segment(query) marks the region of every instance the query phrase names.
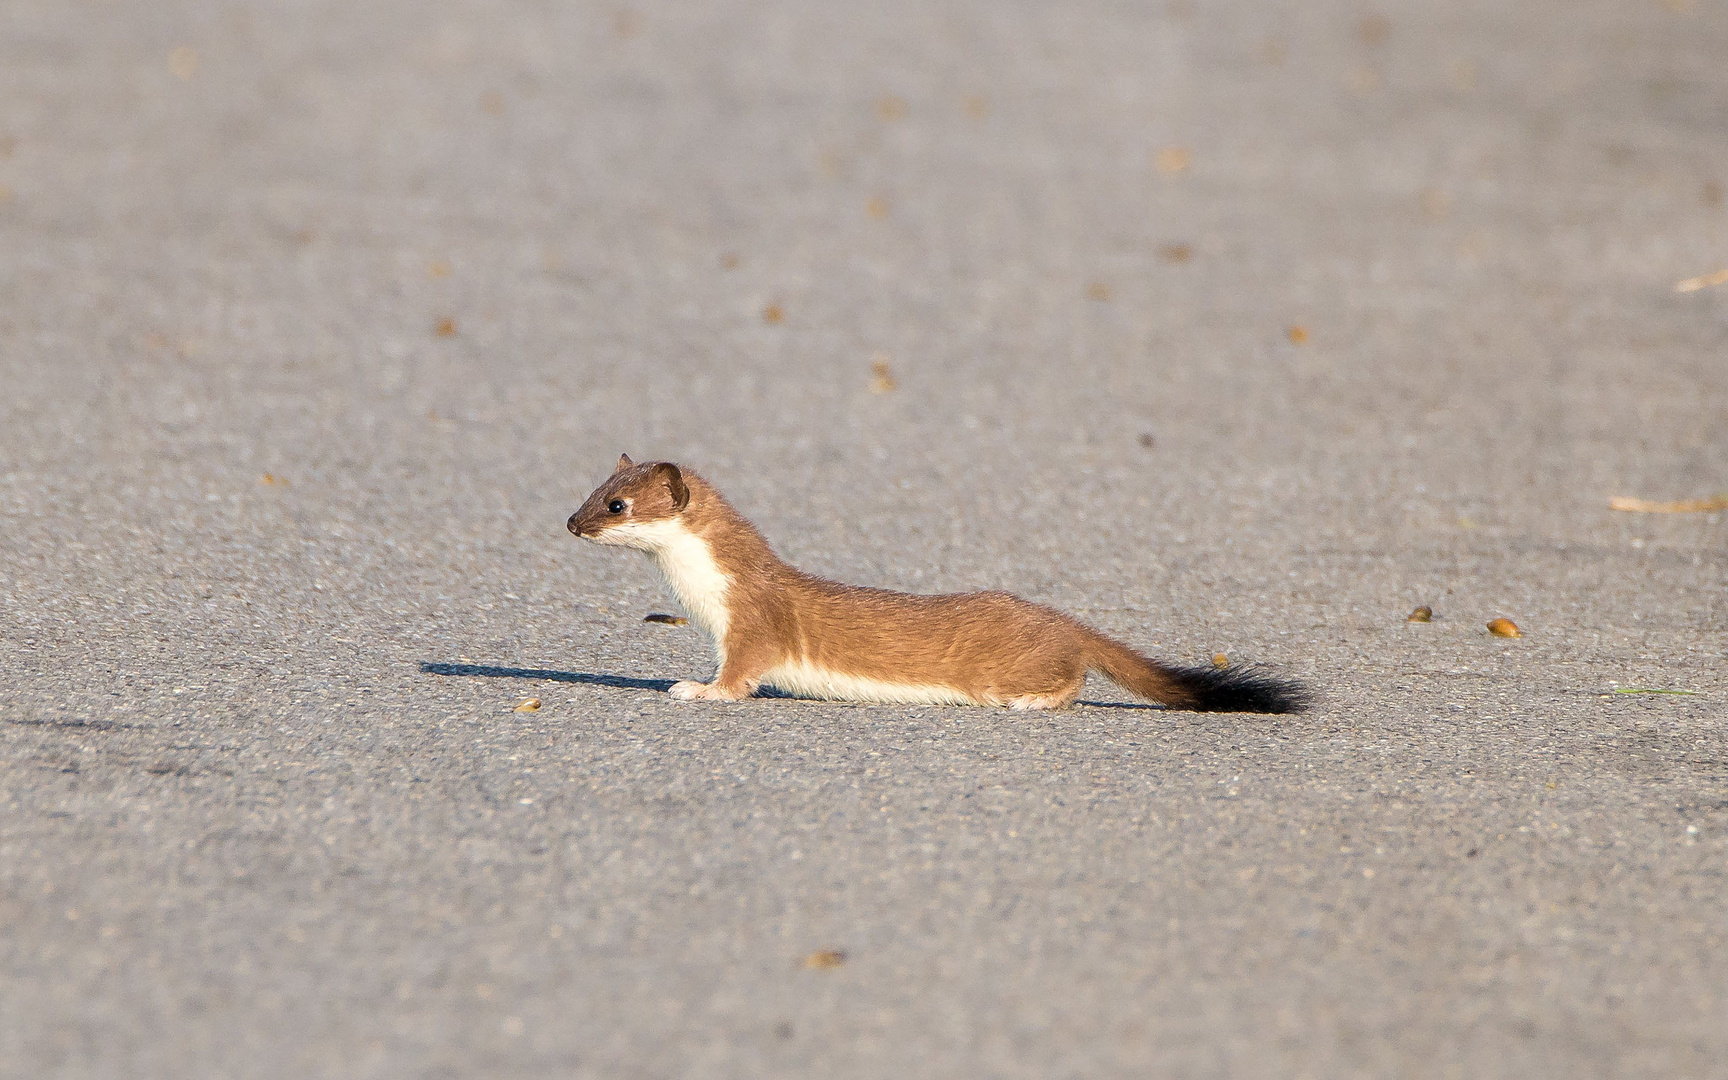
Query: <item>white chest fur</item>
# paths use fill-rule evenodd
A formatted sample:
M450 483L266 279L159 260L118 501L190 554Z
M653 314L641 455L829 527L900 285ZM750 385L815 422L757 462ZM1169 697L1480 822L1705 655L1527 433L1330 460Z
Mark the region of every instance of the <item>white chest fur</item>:
M654 561L677 599L694 622L714 639L717 647L723 650L728 621L727 595L732 580L719 566L708 543L677 520L630 524L630 545L645 551Z

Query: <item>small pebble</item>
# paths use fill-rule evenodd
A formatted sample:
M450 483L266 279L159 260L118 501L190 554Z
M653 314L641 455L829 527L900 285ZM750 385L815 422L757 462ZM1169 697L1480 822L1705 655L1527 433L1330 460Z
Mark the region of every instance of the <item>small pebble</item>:
M1486 625L1490 633L1496 636L1512 638L1517 638L1523 635L1515 623L1503 616L1489 621Z

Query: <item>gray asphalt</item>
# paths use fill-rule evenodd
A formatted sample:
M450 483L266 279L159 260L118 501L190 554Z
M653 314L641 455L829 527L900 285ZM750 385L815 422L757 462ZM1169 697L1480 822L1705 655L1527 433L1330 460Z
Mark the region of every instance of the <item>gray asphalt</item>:
M1728 284L1676 293L1675 282L1728 267L1728 15L1718 3L1167 3L603 4L436 2L91 5L9 0L0 10L0 1066L7 1077L1728 1076L1728 546L1723 513L1614 514L1611 496L1685 500L1728 490ZM696 632L641 621L673 607L644 561L573 541L562 522L620 453L681 461L712 479L798 565L849 581L926 591L1008 587L1187 664L1222 652L1308 681L1320 702L1301 717L1203 716L1138 707L1101 682L1060 715L803 703L678 704L663 688L709 672Z

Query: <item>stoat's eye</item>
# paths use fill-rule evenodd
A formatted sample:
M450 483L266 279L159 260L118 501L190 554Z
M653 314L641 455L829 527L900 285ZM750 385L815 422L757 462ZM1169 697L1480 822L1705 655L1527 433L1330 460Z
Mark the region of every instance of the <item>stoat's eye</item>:
M621 514L625 509L626 504L621 500L614 499L610 502L607 508L610 513L615 514Z

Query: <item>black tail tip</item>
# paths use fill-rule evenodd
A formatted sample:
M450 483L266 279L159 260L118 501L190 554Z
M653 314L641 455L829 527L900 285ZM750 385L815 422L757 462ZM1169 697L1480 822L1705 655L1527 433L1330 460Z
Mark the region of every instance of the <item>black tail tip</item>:
M1186 707L1195 711L1285 714L1304 711L1312 702L1312 694L1299 682L1266 674L1252 666L1177 668L1174 673L1192 697Z

